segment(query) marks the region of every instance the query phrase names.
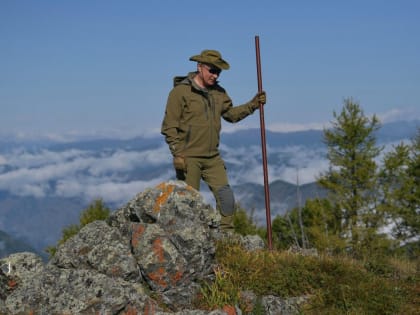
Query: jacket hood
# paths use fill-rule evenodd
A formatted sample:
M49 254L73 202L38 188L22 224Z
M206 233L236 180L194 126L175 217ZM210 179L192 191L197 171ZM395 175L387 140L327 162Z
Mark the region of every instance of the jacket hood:
M174 77L173 81L174 87L178 86L179 85L188 85L192 86L196 89L204 92L208 92L209 89L214 89L218 90L223 89L219 86L219 82L217 80L214 86L207 88L202 88L197 85L194 81L193 79L196 74L197 76L197 72L190 72L185 76L178 76Z
M178 76L174 77L173 81L174 87L178 85L184 84L187 85L191 85L192 83L193 78L196 73L197 72L191 72L186 76Z

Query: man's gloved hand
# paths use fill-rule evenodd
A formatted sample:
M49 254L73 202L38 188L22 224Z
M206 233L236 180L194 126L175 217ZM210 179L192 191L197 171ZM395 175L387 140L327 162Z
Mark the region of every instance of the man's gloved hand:
M182 155L177 155L173 157L173 164L175 169L177 170L186 171L186 166L185 157Z
M266 102L266 92L264 91L260 91L262 92L258 92L251 101L252 104L254 109L260 108L259 107L259 105L262 104L264 105Z

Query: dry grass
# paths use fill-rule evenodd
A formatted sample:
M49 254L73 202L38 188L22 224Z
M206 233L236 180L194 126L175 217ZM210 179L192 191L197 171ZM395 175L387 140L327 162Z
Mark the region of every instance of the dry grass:
M331 256L327 255L313 256L304 256L283 251L262 251L249 252L241 248L238 244L219 243L217 253L219 267L215 275L214 283L207 284L201 297L200 304L210 309L217 306L221 307L227 304L241 305L240 292L247 290L254 292L257 296L274 295L285 298L307 295L313 296L302 310L302 314L382 314L417 314L420 304L418 263L394 258L384 258L380 264L376 259L372 265L365 261L359 261L343 256ZM373 265L381 265L380 271L368 267Z

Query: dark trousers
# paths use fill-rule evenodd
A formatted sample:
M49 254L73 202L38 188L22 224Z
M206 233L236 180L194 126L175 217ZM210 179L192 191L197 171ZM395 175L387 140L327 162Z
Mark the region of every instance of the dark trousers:
M222 216L221 223L221 228L228 229L233 229L233 216L225 216L220 210L220 199L218 195L218 190L222 187L229 185L225 164L220 155L208 158L209 157L186 157L186 172L184 172L177 170L177 179L182 180L197 190L200 190L200 184L201 178L208 185L216 200L216 206Z

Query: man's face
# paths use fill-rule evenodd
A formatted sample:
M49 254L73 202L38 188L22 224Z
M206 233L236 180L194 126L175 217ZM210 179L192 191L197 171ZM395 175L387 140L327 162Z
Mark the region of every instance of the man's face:
M211 86L215 84L222 70L209 64L207 64L201 63L203 64L199 64L199 72L204 85L207 86Z

